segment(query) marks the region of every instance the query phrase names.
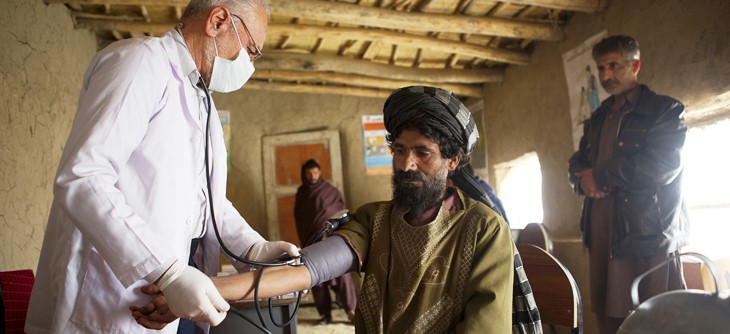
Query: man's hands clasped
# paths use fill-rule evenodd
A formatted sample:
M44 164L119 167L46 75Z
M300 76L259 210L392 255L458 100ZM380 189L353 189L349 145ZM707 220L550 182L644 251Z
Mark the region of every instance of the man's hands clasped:
M593 175L593 169L587 169L582 171L575 173L575 176L580 178L580 182L581 188L587 197L595 199L601 199L607 197L608 193L601 190L597 184Z
M161 290L156 285L148 285L141 288L141 292L145 294L153 297L150 303L142 307L130 306L130 310L137 323L149 329L161 330L168 324L176 320L178 317L170 311L167 301Z
M221 295L210 278L198 270L176 260L155 284L146 286L140 289L143 293L152 296L152 300L148 304L141 307L130 306L130 310L137 323L147 328L159 330L179 318L186 318L198 322L204 322L216 326L223 321L230 306ZM246 255L247 260L262 262L270 262L285 256L296 257L300 255L297 247L290 243L282 241L262 241L251 246Z
M209 277L198 270L179 261L175 261L172 265L162 276L155 285L144 287L142 292L153 295L153 299L149 304L142 307L130 307L132 314L140 325L154 329L161 329L168 323L173 321L178 317L187 318L197 322L204 322L215 326L221 323L225 318L230 306L220 294Z

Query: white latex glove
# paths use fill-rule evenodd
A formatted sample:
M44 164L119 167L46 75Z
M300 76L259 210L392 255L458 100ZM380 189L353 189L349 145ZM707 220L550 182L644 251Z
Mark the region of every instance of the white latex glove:
M293 244L283 241L261 241L251 246L248 252L246 259L259 262L269 262L278 259L287 254L292 257L296 257L300 255L298 248Z
M182 318L187 318L197 322L205 322L215 326L221 323L225 318L230 306L220 294L210 279L200 271L185 264L180 261L175 261L159 280L157 285L165 296L171 312L175 315Z

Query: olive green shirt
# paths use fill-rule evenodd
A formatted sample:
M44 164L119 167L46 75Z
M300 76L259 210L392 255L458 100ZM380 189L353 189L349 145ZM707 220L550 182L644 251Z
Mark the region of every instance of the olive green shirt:
M357 333L488 333L511 333L513 277L513 244L508 226L499 215L482 203L475 201L458 191L457 195L462 205L447 210L442 206L433 222L415 228L404 221L405 210L395 207L393 201L370 203L358 209L350 223L344 225L336 232L344 237L357 252L360 262L360 271L364 272L363 285L359 296L355 324Z

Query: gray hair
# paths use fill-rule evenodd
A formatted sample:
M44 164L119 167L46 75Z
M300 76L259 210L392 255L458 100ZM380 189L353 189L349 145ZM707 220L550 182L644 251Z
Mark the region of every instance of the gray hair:
M609 53L616 52L620 52L623 58L629 63L634 60L640 60L640 54L639 45L636 40L629 36L621 35L615 35L603 39L593 47L592 52L593 59L596 59Z
M181 20L196 18L207 15L214 7L221 6L225 6L245 18L250 19L254 18L254 16L259 6L264 8L267 18L270 18L270 11L266 0L191 0L183 14Z

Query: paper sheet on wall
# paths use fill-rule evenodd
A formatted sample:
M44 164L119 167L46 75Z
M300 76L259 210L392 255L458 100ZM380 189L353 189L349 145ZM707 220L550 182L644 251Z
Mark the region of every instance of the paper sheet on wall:
M362 115L364 159L365 163L366 175L388 175L392 173L392 159L385 136L386 132L383 121L383 115Z
M583 133L583 121L589 118L592 111L596 109L600 103L609 96L600 86L597 70L592 55L592 49L594 45L602 39L608 36L607 30L604 30L588 39L579 45L568 51L562 55L569 97L570 105L571 126L572 130L574 149L577 151L580 139Z

